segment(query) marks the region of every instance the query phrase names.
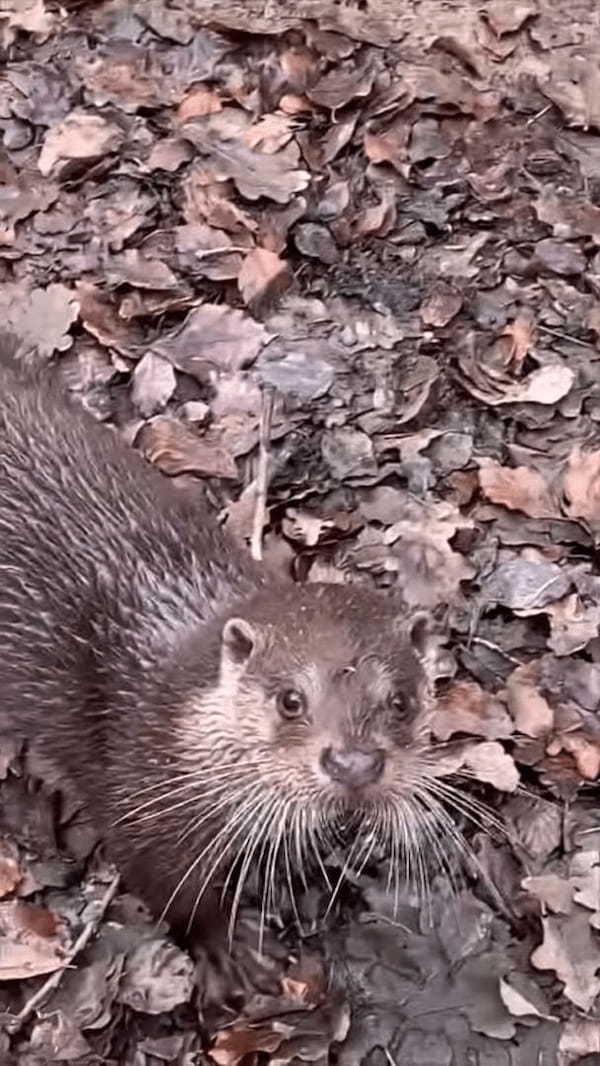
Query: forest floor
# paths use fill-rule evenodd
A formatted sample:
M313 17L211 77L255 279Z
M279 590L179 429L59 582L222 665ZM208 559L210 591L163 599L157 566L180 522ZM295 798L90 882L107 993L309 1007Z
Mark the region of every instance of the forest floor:
M57 363L88 409L117 425L128 442L192 492L206 492L243 545L263 546L264 562L299 580L358 580L400 590L409 604L432 612L448 636L439 656L435 738L457 740L457 767L472 779L457 819L470 847L463 873L432 875L425 903L410 884L394 911L383 857L359 875L326 922L327 888L315 883L298 900L300 929L273 914L265 951L281 972L279 997L255 993L239 1013L201 1019L194 1005L190 960L149 919L97 855L94 835L77 812L58 808L9 737L0 746L0 1061L19 1066L61 1062L133 1066L337 1063L343 1066L559 1066L600 1063L600 568L600 10L594 0L348 0L83 0L0 0L0 316L40 365ZM259 460L259 438L270 465L265 509ZM241 920L252 926L257 906L249 893ZM457 846L445 840L451 870Z

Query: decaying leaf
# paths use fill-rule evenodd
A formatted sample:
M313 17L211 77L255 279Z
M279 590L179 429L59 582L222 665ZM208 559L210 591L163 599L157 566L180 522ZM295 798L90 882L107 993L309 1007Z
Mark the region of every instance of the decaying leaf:
M212 367L233 370L245 368L253 363L261 349L270 338L265 327L257 323L242 311L222 305L202 304L189 314L182 328L170 337L153 344L153 351L167 359L177 368L202 379Z
M488 741L510 736L512 732L512 722L503 703L482 690L476 683L469 681L456 681L437 699L433 730L437 738L442 741L449 739L453 734L462 733L485 737Z
M238 286L245 304L254 310L264 306L287 289L291 282L289 267L279 256L265 248L256 248L245 257L238 276Z
M140 435L139 444L144 454L168 476L175 476L187 473L205 477L237 478L237 469L234 458L225 448L213 443L209 443L190 428L173 419L160 418L144 426Z
M118 149L123 140L123 131L116 125L100 115L78 109L66 117L63 122L47 132L38 160L38 168L45 177L53 173L60 178L71 164L91 163Z
M60 968L64 963L68 942L64 925L55 914L42 908L17 900L0 902L0 981L11 981L51 973Z
M545 736L551 731L554 721L554 712L537 688L540 676L540 669L537 662L533 661L516 668L507 679L506 690L508 707L514 719L517 730L525 735L533 737Z
M582 910L578 910L567 916L548 916L541 919L544 937L542 944L535 949L531 957L532 964L537 968L543 970L549 969L555 971L557 976L564 984L564 991L569 1000L584 1011L590 1010L600 990L600 980L597 976L597 972L600 967L600 949L592 934L587 914Z
M489 459L480 464L479 477L480 487L487 498L493 502L524 513L533 518L553 517L557 516L558 504L541 474L534 470L525 467L507 468Z

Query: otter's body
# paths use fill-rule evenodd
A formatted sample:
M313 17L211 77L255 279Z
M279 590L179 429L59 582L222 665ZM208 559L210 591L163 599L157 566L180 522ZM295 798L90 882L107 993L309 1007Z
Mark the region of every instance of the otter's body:
M398 606L359 586L280 586L264 576L201 506L195 506L106 427L98 425L47 382L24 384L8 365L0 368L0 728L14 722L79 790L128 886L178 925L206 931L206 888L237 856L236 887L260 854L274 862L287 839L286 859L293 864L328 838L328 828L349 810L409 845L414 833L406 827L413 785L422 789L428 720L427 688L414 631L398 620Z

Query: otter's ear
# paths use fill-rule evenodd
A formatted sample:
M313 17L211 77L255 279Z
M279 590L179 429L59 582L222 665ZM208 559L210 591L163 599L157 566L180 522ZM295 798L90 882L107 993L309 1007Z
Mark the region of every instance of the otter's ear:
M398 619L397 628L401 637L411 645L423 668L428 679L433 680L437 675L437 665L439 653L439 648L442 638L438 628L430 614L418 611L406 614Z
M435 633L433 624L430 616L424 612L417 612L404 621L404 634L411 644L419 658L426 658L431 648L432 642L435 642Z
M254 626L243 618L235 617L227 620L224 625L222 632L222 664L238 669L243 668L254 650L258 640L258 633Z

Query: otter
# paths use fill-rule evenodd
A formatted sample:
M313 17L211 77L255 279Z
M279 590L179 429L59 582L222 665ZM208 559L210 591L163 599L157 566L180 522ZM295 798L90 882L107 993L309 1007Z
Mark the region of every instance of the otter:
M423 804L424 782L436 774L428 741L433 689L425 667L428 623L422 616L410 617L401 603L363 585L286 584L255 564L203 504L190 500L110 429L96 421L50 376L25 375L5 344L0 371L0 727L18 729L34 742L82 798L125 884L201 952L219 960L228 957L229 927L246 874L263 858L273 865L282 851L293 866L326 849L338 826L354 820L357 855L369 834L412 845ZM224 898L216 886L226 880L231 890Z

